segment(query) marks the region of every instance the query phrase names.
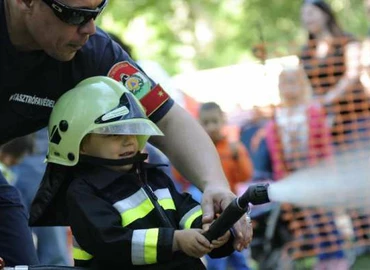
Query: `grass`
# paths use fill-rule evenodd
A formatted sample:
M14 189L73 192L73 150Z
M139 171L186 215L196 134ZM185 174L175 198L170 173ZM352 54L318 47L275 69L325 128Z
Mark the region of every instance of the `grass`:
M351 269L352 270L369 270L370 268L370 254L367 254L357 257L355 262Z

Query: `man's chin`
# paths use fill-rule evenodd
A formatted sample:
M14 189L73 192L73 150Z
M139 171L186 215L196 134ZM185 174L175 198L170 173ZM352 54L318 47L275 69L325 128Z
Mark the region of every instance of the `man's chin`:
M48 55L57 60L63 62L71 61L75 56L77 51L73 52L67 53L48 53Z

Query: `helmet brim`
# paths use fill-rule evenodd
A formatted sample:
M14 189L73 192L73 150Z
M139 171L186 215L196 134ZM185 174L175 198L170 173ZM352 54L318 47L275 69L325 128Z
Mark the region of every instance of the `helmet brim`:
M88 133L100 134L109 135L136 135L157 136L164 136L161 130L151 121L147 119L137 118L138 119L133 119L120 121L103 125L92 130Z

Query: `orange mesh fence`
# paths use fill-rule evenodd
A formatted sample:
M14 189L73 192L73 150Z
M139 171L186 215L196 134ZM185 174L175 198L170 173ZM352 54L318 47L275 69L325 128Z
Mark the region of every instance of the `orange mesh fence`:
M293 172L316 164L325 159L330 159L345 152L361 149L370 148L370 106L367 86L363 83L368 75L365 56L370 53L364 50L365 43L355 41L348 37L333 40L330 44L309 43L305 46L290 44L282 50L278 49L282 47L275 44L260 45L256 48L263 47L268 53L268 58L274 58L289 55L297 55L300 61L300 66L296 71L286 67L282 62L284 75L279 76L279 88L281 99L281 104L277 106L270 122L265 126L267 143L272 160L274 180L278 181ZM370 211L340 208L331 210L314 208L301 208L287 204L282 204L280 218L287 227L292 239L284 245L282 255L285 261L293 261L301 258L312 257L318 257L341 251L355 250L356 248L370 246ZM323 169L323 174L329 173L333 168ZM351 181L352 175L348 177L348 185Z

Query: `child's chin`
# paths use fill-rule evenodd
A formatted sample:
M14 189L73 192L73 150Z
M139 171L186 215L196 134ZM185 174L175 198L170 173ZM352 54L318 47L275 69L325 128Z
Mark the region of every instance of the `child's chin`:
M126 165L120 166L120 170L122 171L126 171L125 172L130 170L131 168L132 170L133 164L128 164L130 165Z
M133 165L134 164L128 164L130 165L114 166L109 166L112 170L122 172L127 172L132 169Z

